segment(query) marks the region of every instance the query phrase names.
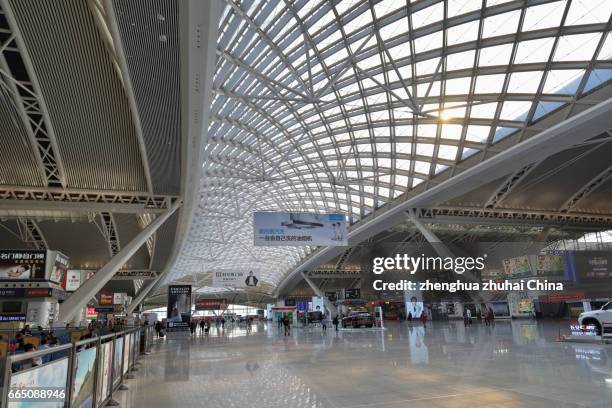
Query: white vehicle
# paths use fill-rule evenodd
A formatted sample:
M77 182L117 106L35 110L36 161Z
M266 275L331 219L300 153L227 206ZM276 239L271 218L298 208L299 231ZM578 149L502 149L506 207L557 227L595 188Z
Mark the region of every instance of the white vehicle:
M604 325L608 326L612 326L612 302L608 302L600 308L601 309L581 313L578 318L578 323L582 326L586 326L591 325L595 326L597 334L600 335L602 334L602 329Z

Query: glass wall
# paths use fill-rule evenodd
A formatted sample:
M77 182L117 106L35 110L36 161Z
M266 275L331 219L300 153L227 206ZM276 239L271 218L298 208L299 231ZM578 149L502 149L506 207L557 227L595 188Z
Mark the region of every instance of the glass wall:
M258 308L251 307L242 305L230 304L227 309L223 310L217 310L213 311L209 310L203 311L195 311L195 308L192 308L192 316L200 317L201 316L216 316L222 313L227 314L234 314L238 316L257 315ZM162 307L160 308L148 309L143 312L146 313L156 313L159 320L166 318L167 314L167 307Z

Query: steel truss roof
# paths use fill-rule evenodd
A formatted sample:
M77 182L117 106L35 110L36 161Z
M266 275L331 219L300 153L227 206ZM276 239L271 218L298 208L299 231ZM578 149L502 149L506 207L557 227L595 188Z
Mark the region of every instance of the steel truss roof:
M567 117L571 116L575 106L586 103L581 97L612 78L611 2L575 0L479 1L464 0L378 1L228 1L220 22L213 104L201 186L202 198L188 243L168 280L219 270L256 270L267 284L273 286L313 248L261 248L252 246L251 210L343 211L353 224L443 171L454 173L463 160L475 154L496 150L496 144L511 134L522 133L547 114L569 105Z

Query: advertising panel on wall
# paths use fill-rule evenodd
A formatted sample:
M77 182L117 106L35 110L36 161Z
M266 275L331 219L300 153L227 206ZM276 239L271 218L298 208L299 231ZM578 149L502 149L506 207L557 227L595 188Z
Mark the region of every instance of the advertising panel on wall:
M536 272L538 276L559 276L563 275L564 271L564 257L561 255L547 254L535 255L535 260Z
M254 212L254 245L259 246L344 246L348 246L346 220L343 213L328 213L324 214L281 212Z
M77 353L75 362L76 366L72 392L72 403L71 407L80 408L94 408L93 398L95 378L95 365L97 350L94 346L83 350Z
M112 367L112 341L102 344L100 348L100 359L97 389L97 405L99 406L110 394L110 382Z
M504 273L507 278L512 279L524 277L531 276L533 275L531 265L528 256L521 256L519 257L504 259L503 262Z
M124 346L123 361L123 374L127 373L129 367L130 347L132 343L132 334L130 333L131 334L126 334L124 337L124 342L125 348Z
M69 259L65 255L58 251L50 250L47 251L46 274L46 279L54 283L61 285L64 280L64 277L68 269L69 263Z
M37 280L45 280L46 258L47 251L43 250L0 250L0 281L14 281Z
M114 294L112 293L107 293L101 292L99 296L99 302L98 300L99 305L113 305L114 299Z
M167 317L166 324L168 332L184 331L188 331L189 329L191 318L191 285L172 285L168 287L168 294Z
M35 406L43 406L46 408L63 408L66 402L67 390L68 358L62 358L62 359L28 370L12 374L10 380L10 388L14 390L43 389L59 390L53 397L51 401L43 403L35 399L18 401L9 399L8 408L25 408Z
M604 251L574 251L575 269L577 273L578 281L581 283L593 283L593 284L612 281L612 253Z
M215 271L213 274L213 287L258 287L259 279L256 273L252 271Z
M197 299L195 302L195 310L223 310L227 309L228 305L227 299Z
M312 311L325 313L325 307L324 298L315 296L313 296L312 299Z
M81 285L81 281L84 271L71 269L73 270L67 270L62 283L62 288L68 292L73 292L77 290Z
M359 288L355 288L351 289L345 289L344 292L344 299L360 299L361 295L360 290Z
M116 305L125 305L127 301L128 295L127 297L127 293L117 293L117 292L113 294L113 304Z
M121 368L123 353L123 348L124 338L120 337L115 339L115 346L113 362L113 386L116 386L121 380L122 373Z

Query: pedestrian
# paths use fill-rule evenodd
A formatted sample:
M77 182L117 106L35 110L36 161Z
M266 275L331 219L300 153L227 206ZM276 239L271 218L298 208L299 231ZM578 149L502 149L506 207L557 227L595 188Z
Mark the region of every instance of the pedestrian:
M288 317L286 316L285 316L282 321L284 328L284 336L289 336L290 334L290 321Z
M196 326L196 322L192 320L190 323L190 329L191 335L194 335L196 330L197 324Z
M321 321L322 328L325 333L327 329L327 320L325 315L323 315Z
M277 327L279 330L282 326L283 322L283 318L279 316L277 323Z
M225 320L222 316L221 321L221 325L223 331L225 324Z
M211 324L209 320L206 320L206 325L204 331L205 334L208 335L210 330Z
M205 325L206 325L205 319L201 319L199 323L200 329L203 335L205 329Z
M467 325L471 326L472 324L472 317L471 310L468 308L467 310L466 308Z
M160 321L157 321L155 324L155 329L158 339L160 336L160 334L162 329L162 325Z
M420 319L425 329L427 326L427 316L426 311L424 308L423 311L421 313Z
M335 316L334 317L332 322L335 328L335 331L338 332L338 328L339 320L337 315Z

